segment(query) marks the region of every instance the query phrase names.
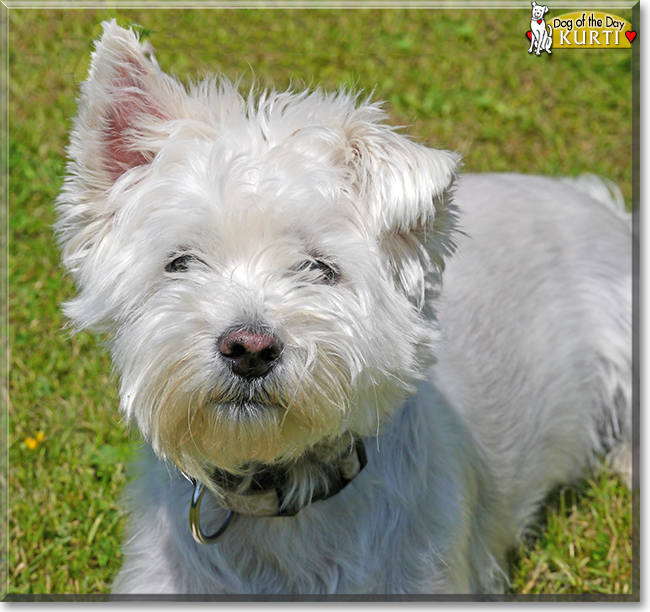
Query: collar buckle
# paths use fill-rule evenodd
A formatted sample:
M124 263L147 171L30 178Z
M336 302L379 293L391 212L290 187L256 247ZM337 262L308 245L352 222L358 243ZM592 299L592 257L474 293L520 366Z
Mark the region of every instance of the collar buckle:
M228 510L226 517L220 527L211 535L206 535L203 531L200 525L199 516L200 507L203 495L205 491L205 485L197 481L194 481L194 489L190 506L189 519L190 529L193 537L198 543L207 545L215 543L221 539L230 525L235 515L234 510Z
M190 506L189 518L190 530L195 540L202 544L214 544L222 538L236 515L240 514L249 516L264 517L294 516L308 504L327 499L337 494L351 482L367 464L367 457L363 441L359 438L355 440L348 455L341 457L337 472L337 478L333 478L327 491L315 495L303 506L292 508L283 508L282 494L286 478L274 481L269 487L255 490L248 490L242 493L228 490L223 491L218 503L228 510L226 517L220 527L211 535L206 535L201 528L199 518L200 505L206 489L205 485L193 479L188 479L195 485Z

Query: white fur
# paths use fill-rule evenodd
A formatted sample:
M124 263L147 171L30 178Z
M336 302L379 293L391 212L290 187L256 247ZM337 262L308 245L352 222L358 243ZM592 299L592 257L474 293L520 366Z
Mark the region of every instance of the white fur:
M135 35L110 22L97 45L88 82L83 84L69 152L69 174L57 205L64 262L77 281L78 295L65 309L77 326L106 333L121 382L121 409L151 444L131 493L131 519L123 566L113 590L122 593L439 593L500 591L505 583L505 552L514 545L546 494L559 483L575 480L607 450L619 455L631 439L631 238L625 213L615 211L608 191L594 180L571 183L516 175L465 176L454 185L459 156L419 145L385 125L379 106L345 92L269 92L243 97L226 81L207 80L186 90L146 56ZM246 475L251 461L285 466L291 473L291 501L307 501L322 476L307 457L336 457L354 436L364 437L369 464L345 490L288 518L238 517L223 539L213 547L194 543L187 520L192 487L178 469L206 484L216 496L204 500L202 520L208 532L223 519L218 489L207 474L215 467ZM217 341L227 330L252 327L267 330L282 341L283 354L269 374L251 385L236 378L218 354ZM336 282L327 282L304 262L324 261L337 272ZM168 263L181 255L192 256L185 270L172 270Z

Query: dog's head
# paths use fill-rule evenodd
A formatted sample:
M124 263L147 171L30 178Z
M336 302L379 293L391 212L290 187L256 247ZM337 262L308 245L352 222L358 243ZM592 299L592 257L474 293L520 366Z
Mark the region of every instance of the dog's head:
M532 6L532 19L541 19L549 10L547 6L543 5L538 5L534 0L531 2Z
M186 89L162 70L134 33L108 22L93 54L89 80L83 84L69 149L68 175L58 202L58 232L66 265L76 280L79 295L65 307L77 327L98 329L107 334L121 383L121 408L137 425L159 455L173 459L182 469L201 480L208 465L235 472L251 461L274 463L296 460L306 451L346 436L376 434L381 422L418 381L429 362L435 332L425 313L446 253L450 250L453 213L447 195L455 177L459 156L416 144L384 124L381 108L350 94L267 92L245 98L226 80L209 80Z

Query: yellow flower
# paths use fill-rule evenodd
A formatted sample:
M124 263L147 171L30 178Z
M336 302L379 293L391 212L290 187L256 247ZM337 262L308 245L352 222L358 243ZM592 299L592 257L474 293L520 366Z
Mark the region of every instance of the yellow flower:
M33 450L37 447L39 443L43 441L44 437L44 432L40 431L36 434L36 438L29 437L25 438L24 443L29 450Z

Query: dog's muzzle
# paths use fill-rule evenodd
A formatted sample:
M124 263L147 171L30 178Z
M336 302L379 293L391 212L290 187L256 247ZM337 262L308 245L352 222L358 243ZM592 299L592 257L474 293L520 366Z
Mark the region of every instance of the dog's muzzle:
M226 532L236 515L243 515L257 517L289 517L294 516L309 504L327 499L337 494L351 482L367 464L367 457L362 439L356 439L348 454L342 456L338 464L331 472L331 476L327 488L315 494L303 505L292 505L287 507L283 497L288 479L287 473L271 467L261 470L255 477L250 487L242 492L237 486L237 478L221 470L215 470L211 477L222 493L217 502L228 511L226 518L218 529L211 535L206 535L200 527L199 514L202 499L205 492L205 485L192 479L194 486L189 515L190 530L195 540L202 544L212 544L217 542Z

